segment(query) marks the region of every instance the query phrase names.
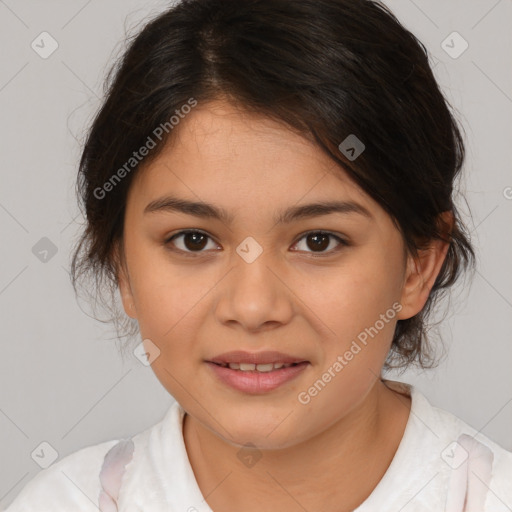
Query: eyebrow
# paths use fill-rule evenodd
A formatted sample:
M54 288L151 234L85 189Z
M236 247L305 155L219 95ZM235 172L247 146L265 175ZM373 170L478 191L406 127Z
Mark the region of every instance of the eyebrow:
M165 196L152 201L144 208L144 214L159 212L176 212L203 218L218 220L227 224L232 224L234 217L224 209L206 202L196 202L172 196ZM280 213L273 221L277 224L288 224L298 220L337 213L342 214L348 214L355 213L369 218L373 217L369 210L360 204L352 201L325 201L321 202L313 203L303 205L293 206Z

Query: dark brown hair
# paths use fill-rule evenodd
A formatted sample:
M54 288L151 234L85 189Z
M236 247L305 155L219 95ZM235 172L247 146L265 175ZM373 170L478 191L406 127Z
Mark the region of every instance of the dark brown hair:
M80 162L76 193L87 223L72 257L72 281L76 293L79 279L93 277L96 292L110 291L110 298L105 304L112 314L110 320L118 323L118 335L135 336L138 327L116 307L117 275L114 251L122 248L124 213L129 186L142 165L132 165L130 172L119 172L159 126L167 126L157 143L141 163L146 167L157 155L172 134L170 118L192 99L200 103L223 97L245 109L279 121L313 141L349 174L353 180L387 211L396 224L411 255L435 238L449 240L448 254L425 307L417 316L398 322L385 368L405 367L414 362L425 368L434 361L428 348L426 318L439 295L454 283L461 272L474 264L474 253L453 201L454 184L464 161L464 144L457 124L432 72L425 47L382 3L366 0L183 0L152 20L129 42L127 49L108 74L105 99L90 128ZM365 144L365 151L355 160L348 159L338 146L351 134ZM441 212L453 212L455 222L450 233L440 220Z

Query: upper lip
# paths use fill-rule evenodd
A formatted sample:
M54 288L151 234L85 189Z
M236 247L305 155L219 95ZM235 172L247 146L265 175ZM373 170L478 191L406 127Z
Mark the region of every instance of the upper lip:
M264 364L275 363L284 363L284 364L305 362L305 359L276 351L251 352L241 351L231 351L219 355L207 361L219 364L240 363Z

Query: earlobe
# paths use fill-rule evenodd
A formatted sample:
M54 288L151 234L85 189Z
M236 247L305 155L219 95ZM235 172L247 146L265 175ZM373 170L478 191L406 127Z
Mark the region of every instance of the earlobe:
M410 318L417 314L422 310L426 303L444 262L450 245L448 241L435 239L431 241L429 247L419 251L416 257L409 255L407 261L407 266L401 298L402 309L397 319L402 320Z
M136 319L136 312L132 293L130 285L123 269L118 274L118 285L123 306L125 313L130 317Z
M117 272L117 281L122 302L125 313L130 317L136 319L136 311L133 296L127 271L124 259L119 257L116 250L116 257L115 257Z

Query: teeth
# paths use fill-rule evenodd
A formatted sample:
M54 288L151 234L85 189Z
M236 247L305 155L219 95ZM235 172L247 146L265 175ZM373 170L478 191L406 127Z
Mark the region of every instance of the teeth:
M227 366L231 369L235 370L248 371L252 371L256 370L260 372L268 372L285 367L289 367L293 365L290 363L284 364L286 363L272 363L264 364L244 363L230 363L222 366Z
M260 364L256 365L256 369L261 372L268 372L272 371L274 367L273 363L268 363L270 364Z

